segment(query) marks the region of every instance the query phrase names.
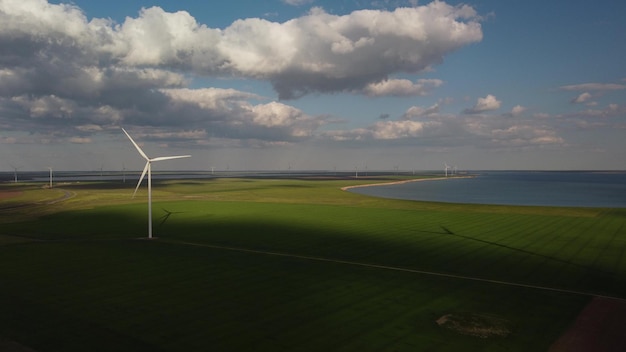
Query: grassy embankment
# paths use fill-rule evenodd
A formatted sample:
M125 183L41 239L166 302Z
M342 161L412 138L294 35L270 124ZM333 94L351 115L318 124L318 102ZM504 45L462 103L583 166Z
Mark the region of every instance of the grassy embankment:
M161 182L153 188L156 241L135 240L146 233L145 191L134 200L128 199L134 185L84 184L63 186L76 196L52 205L38 200L59 198L58 190L29 189L11 203L21 202L22 207L5 208L0 219L4 238L30 240L20 243L0 238L0 296L0 337L17 341L41 351L102 350L236 350L256 348L260 350L544 350L566 328L593 293L626 298L625 216L620 210L458 205L378 199L340 191L340 187L373 180L274 180L226 179L211 181ZM506 322L511 331L507 337L477 338L439 327L435 320L448 313L495 317ZM519 284L590 293L580 294L525 287ZM458 275L461 279L434 274Z

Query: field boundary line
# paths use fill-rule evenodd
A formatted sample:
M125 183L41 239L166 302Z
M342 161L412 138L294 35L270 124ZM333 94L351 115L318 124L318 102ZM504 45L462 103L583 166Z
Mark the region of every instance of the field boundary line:
M339 264L403 272L440 277L480 282L509 286L526 288L585 296L606 298L615 300L626 301L626 298L612 296L583 291L565 289L536 285L490 279L461 275L407 268L376 264L329 258L269 251L251 249L238 247L224 246L172 240L159 240L162 242L192 246L248 253L267 255L298 259Z

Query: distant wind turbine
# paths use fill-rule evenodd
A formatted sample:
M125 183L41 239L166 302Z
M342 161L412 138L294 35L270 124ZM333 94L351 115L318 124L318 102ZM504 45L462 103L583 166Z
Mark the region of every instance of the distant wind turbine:
M133 195L133 199L147 171L148 177L148 238L151 239L152 237L152 205L151 182L151 163L156 161L160 161L174 159L191 157L191 155L172 156L158 157L150 159L143 151L135 142L129 134L122 128L123 131L135 147L141 156L147 161Z
M12 165L11 166L14 170L14 182L16 183L18 182L18 178L17 173L18 167L16 167Z
M449 164L448 166L447 163L444 162L445 176L446 177L448 177L448 171L450 168Z
M53 171L51 167L48 167L49 171L49 188L52 189L53 185Z

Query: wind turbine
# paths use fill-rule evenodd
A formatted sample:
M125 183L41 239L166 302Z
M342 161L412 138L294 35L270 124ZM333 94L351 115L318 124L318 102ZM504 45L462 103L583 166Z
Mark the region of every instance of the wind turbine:
M18 182L18 178L17 173L18 167L16 167L12 165L11 166L14 170L14 182L16 183Z
M48 167L49 171L49 188L52 189L53 185L53 171L51 167Z
M152 205L151 182L151 163L156 161L160 161L174 159L191 157L191 155L173 156L158 157L150 159L143 151L135 142L129 134L122 128L123 131L127 136L138 151L141 156L147 161L133 195L133 199L147 171L148 177L148 238L151 239L152 237Z
M450 168L449 164L448 166L447 163L444 162L445 173L445 177L448 177L448 171Z

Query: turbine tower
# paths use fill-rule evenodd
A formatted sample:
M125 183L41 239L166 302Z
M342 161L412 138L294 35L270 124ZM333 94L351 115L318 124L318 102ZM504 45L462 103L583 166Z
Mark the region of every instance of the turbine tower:
M448 177L448 171L450 168L449 164L448 166L447 163L444 162L445 177Z
M130 140L137 150L142 157L146 160L146 164L144 168L138 183L135 190L133 194L133 199L147 171L148 177L148 238L151 239L152 237L152 205L151 182L151 163L156 161L160 161L174 159L191 157L191 155L172 156L158 157L150 159L143 151L135 142L129 134L122 128L123 131Z

